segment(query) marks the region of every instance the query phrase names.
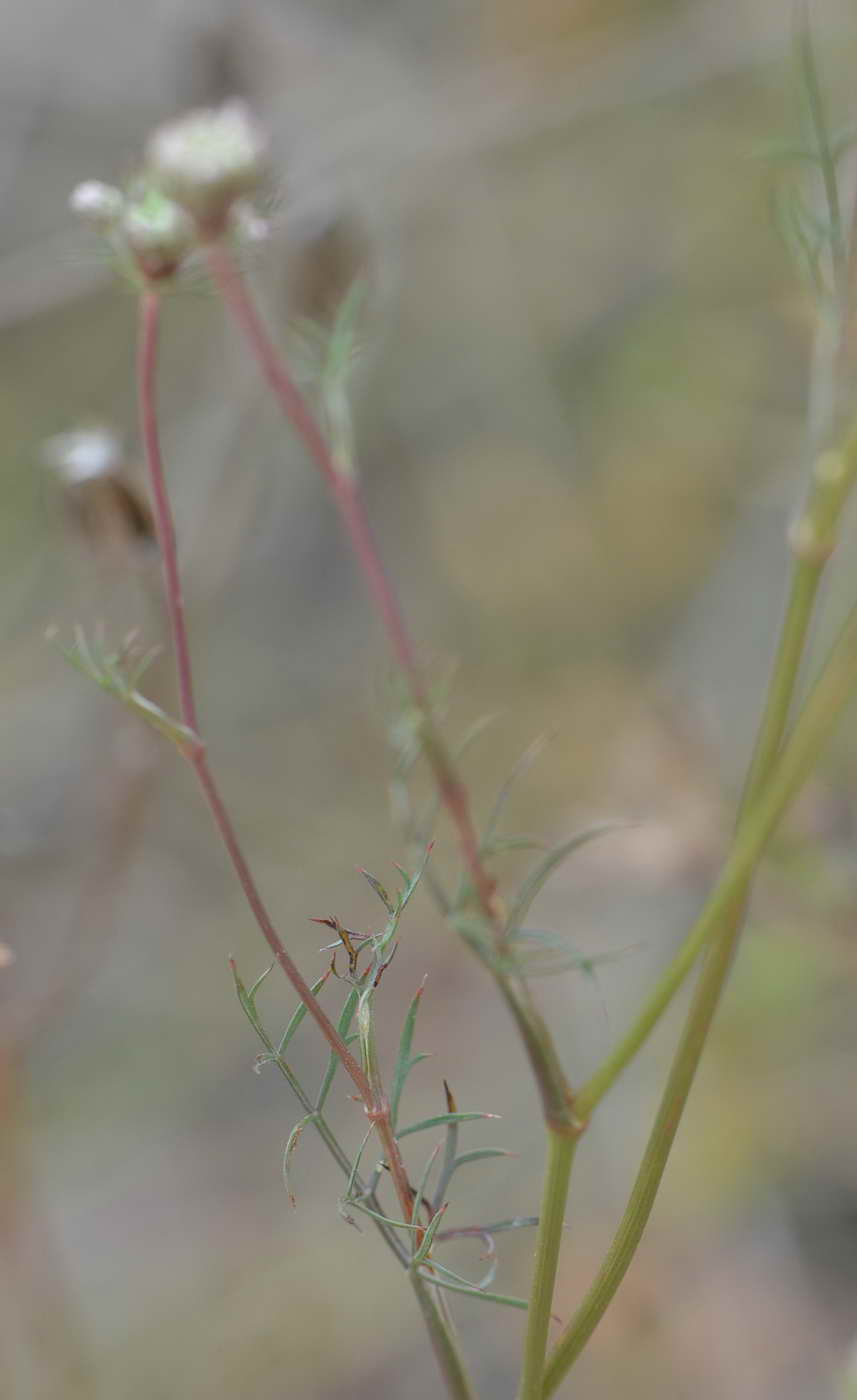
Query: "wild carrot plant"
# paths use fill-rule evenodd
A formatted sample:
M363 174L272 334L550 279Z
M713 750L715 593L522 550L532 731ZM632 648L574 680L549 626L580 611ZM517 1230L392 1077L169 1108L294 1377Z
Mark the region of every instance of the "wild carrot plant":
M292 1156L303 1133L312 1129L343 1174L342 1213L370 1220L416 1296L448 1395L463 1400L476 1394L452 1318L455 1294L528 1311L518 1400L541 1400L559 1387L609 1306L641 1241L738 943L754 875L779 822L811 771L857 683L857 607L851 612L800 706L796 699L820 588L857 473L857 428L850 427L840 367L856 250L840 205L838 159L845 145L829 129L808 30L797 41L806 130L800 146L773 152L816 177L826 212L816 215L807 179L784 187L780 220L815 301L817 338L810 388L807 495L789 532L790 574L787 604L731 840L719 877L675 955L606 1059L584 1083L566 1064L532 987L533 976L581 966L563 935L538 932L528 923L531 904L560 863L610 828L588 828L540 856L516 889L501 888L494 859L509 843L497 830L497 811L481 829L364 506L349 399L350 374L358 339L360 290L349 293L329 334L313 333L319 361L312 390L302 388L244 273L240 244L248 229L259 233L259 219L249 204L264 183L269 160L265 136L241 102L195 112L156 131L148 143L139 178L128 193L92 181L78 188L71 201L78 212L106 234L135 284L138 304L138 401L178 691L178 714L168 714L141 690L150 654L134 640L116 646L78 634L66 653L74 664L173 743L191 769L273 963L251 986L232 965L238 1000L263 1048L260 1059L278 1067L302 1111L284 1150L284 1173L289 1191ZM330 969L311 986L301 973L255 881L210 758L200 723L169 484L158 432L157 375L161 300L189 259L203 263L226 316L322 479L398 671L403 696L394 773L414 860L392 889L364 871L383 911L379 929L359 932L330 917ZM461 1166L503 1155L501 1148L465 1148L466 1123L492 1114L462 1111L448 1086L443 1113L412 1123L406 1113L408 1074L423 1056L414 1050L422 986L398 1016L402 1026L395 1063L383 1066L377 1044L377 1018L389 1016L384 975L396 951L412 895L424 879L450 926L496 987L528 1063L544 1125L546 1170L538 1214L445 1228L445 1215ZM695 988L648 1141L617 1233L586 1296L549 1347L556 1277L574 1158L603 1099L642 1048L687 978L696 973ZM496 1234L521 1227L538 1231L528 1300L493 1292L494 1264L479 1281L461 1277L444 1263L445 1242L477 1235L493 1260ZM366 1130L356 1156L343 1146L325 1111L338 1072L347 1075ZM308 1088L292 1067L290 1045L308 1017L320 1032L329 1054L317 1088ZM276 964L299 999L284 1032L266 1027L258 1005L259 986ZM431 869L432 823L440 807L450 818L461 866L456 888L446 888ZM430 772L436 797L425 819L409 806L409 780L420 761ZM427 1134L433 1145L417 1175L405 1162L403 1142ZM344 1004L330 1013L330 990L342 983Z

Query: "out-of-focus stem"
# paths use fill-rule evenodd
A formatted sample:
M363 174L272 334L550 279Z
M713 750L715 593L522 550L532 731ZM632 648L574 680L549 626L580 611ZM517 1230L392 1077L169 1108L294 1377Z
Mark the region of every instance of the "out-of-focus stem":
M383 564L354 474L341 470L310 406L294 380L270 336L230 252L221 242L213 241L206 248L210 271L227 307L237 323L285 415L324 478L375 607L387 633L394 656L405 677L423 725L422 742L442 800L456 828L462 856L486 917L496 929L500 922L493 878L483 864L467 793L438 733L428 693L404 619Z
M698 920L658 982L631 1028L577 1096L576 1107L581 1117L586 1118L641 1048L711 937L724 927L724 919L739 918L747 890L731 879L730 870L747 865L745 885L756 861L746 862L744 851L755 843L756 803L762 794L766 800L770 795L766 785L776 762L789 719L822 574L834 550L841 513L857 479L857 428L852 430L840 451L823 452L816 460L808 499L789 533L795 558L788 603L758 734L745 785L732 851L722 876Z
M694 935L698 950L715 934L702 972L660 1106L623 1219L596 1280L550 1358L545 1375L544 1395L551 1394L582 1350L609 1305L630 1264L647 1223L730 966L740 932L748 882L758 860L785 809L802 786L857 682L857 607L852 612L766 783L754 798L741 821L732 855Z
M250 909L275 958L357 1088L369 1121L374 1125L386 1157L404 1219L408 1218L411 1207L411 1192L399 1145L393 1132L389 1102L382 1092L378 1093L317 1000L278 935L254 879L221 794L208 763L204 744L198 735L192 669L174 527L159 438L155 388L159 318L159 294L149 287L142 293L138 363L138 384L141 420L158 538L162 553L167 603L179 679L181 719L199 740L185 749Z
M436 724L429 696L400 607L385 571L354 473L339 467L318 421L275 346L231 254L222 242L214 241L205 246L211 274L228 309L245 338L279 404L324 478L374 605L386 631L393 654L405 677L414 703L420 714L422 745L441 800L456 829L460 852L481 912L499 944L505 940L504 915L495 890L495 882L483 860L468 795ZM526 989L520 992L510 979L497 976L498 985L522 1035L530 1063L537 1081L547 1123L559 1122L565 1130L573 1129L572 1096L548 1031L531 1002Z
M164 576L166 599L178 676L180 711L183 723L198 736L199 732L194 694L192 667L173 520L159 439L155 385L160 303L159 294L150 287L141 293L138 357L138 393L141 425ZM207 761L202 739L186 752L197 776L210 811L252 913L270 949L329 1044L354 1082L368 1113L374 1109L370 1087L361 1068L321 1006L282 943L256 885L226 807Z
M578 1138L564 1136L548 1131L548 1155L539 1221L538 1235L529 1308L519 1400L540 1400L545 1355L571 1169Z

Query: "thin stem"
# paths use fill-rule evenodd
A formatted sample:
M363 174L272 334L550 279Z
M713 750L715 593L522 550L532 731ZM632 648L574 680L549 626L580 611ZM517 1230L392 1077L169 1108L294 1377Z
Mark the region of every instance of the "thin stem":
M451 1400L476 1400L476 1393L469 1376L454 1331L448 1324L440 1307L433 1288L420 1274L418 1269L411 1269L410 1275L415 1295Z
M468 795L436 724L429 696L403 616L380 555L353 471L340 468L309 404L294 381L269 334L231 254L223 244L214 240L205 246L213 280L285 414L323 476L373 602L386 631L393 654L404 675L421 718L423 750L433 773L438 793L456 829L460 851L481 911L499 944L505 939L503 912L495 891L495 882L483 860ZM543 1103L546 1120L568 1130L575 1129L571 1093L549 1034L527 995L520 996L503 977L496 978L521 1032Z
M789 597L777 652L754 748L744 785L737 823L739 827L744 816L763 787L774 766L782 744L792 706L822 573L821 566L805 561L798 561L793 571Z
M371 1066L373 1080L359 1064L321 1006L282 943L256 885L208 761L202 740L185 751L198 779L210 811L252 913L275 958L357 1088L386 1157L403 1218L408 1220L412 1207L412 1192L392 1121L391 1111L376 1065ZM158 293L148 288L141 297L138 378L141 423L152 491L154 513L162 555L168 611L179 679L181 716L184 724L198 735L192 671L173 520L160 447L155 390L159 305ZM428 1325L432 1343L452 1400L475 1400L451 1328L426 1285L411 1268L408 1274ZM365 542L369 563L371 539L365 522L365 532L356 536ZM338 1146L327 1139L317 1118L315 1124L338 1160ZM316 425L309 414L303 426L312 438ZM375 588L387 585L378 562ZM390 593L391 617L395 616L395 606ZM317 439L326 452L320 433ZM304 403L298 394L297 407ZM414 662L413 675L419 676Z
M582 1350L612 1300L630 1264L646 1226L728 972L742 925L741 917L749 876L786 806L798 792L857 682L857 608L853 609L802 712L768 782L743 820L734 851L708 909L713 930L722 929L708 954L660 1106L623 1219L598 1276L553 1353L546 1369L543 1395L551 1394Z
M724 882L745 841L754 839L745 824L773 769L787 727L823 571L834 550L841 514L857 479L857 429L852 429L841 451L821 453L815 464L808 498L789 535L796 557L788 604L755 748L746 780L731 855L721 878L702 914L658 982L631 1028L576 1097L576 1110L584 1120L639 1051L689 973L706 942L719 930L718 918L739 918L744 895L738 883L724 904Z
M651 994L637 1020L606 1061L577 1094L576 1109L586 1119L640 1049L709 941L732 922L739 922L749 883L756 865L783 812L805 778L823 742L832 719L827 719L828 691L841 672L838 658L849 641L849 629L856 625L852 618L800 718L773 772L738 825L732 849L717 884L688 936ZM847 697L847 690L833 706L833 715Z
M540 1400L546 1347L551 1315L551 1310L563 1228L565 1206L577 1139L548 1131L548 1153L531 1290L521 1383L519 1394L520 1400Z
M324 1011L280 939L256 885L221 795L207 761L205 750L201 748L190 753L189 758L196 774L212 816L250 909L272 953L321 1031L332 1050L338 1057L354 1083L368 1111L374 1106L368 1081L356 1059Z
M841 294L847 266L847 249L840 203L836 159L830 140L827 119L815 55L808 13L804 11L801 17L797 37L798 57L802 75L807 114L815 141L829 223L829 235L835 290Z
M584 1348L614 1296L634 1256L649 1218L728 971L741 926L740 919L735 919L727 936L721 939L710 950L625 1213L597 1277L548 1361L540 1394L546 1397L553 1393Z
M429 696L402 613L385 570L354 476L340 469L311 408L275 347L232 256L222 243L214 241L205 247L211 272L224 302L238 325L284 413L325 480L369 592L385 628L394 655L408 683L414 702L422 715L424 747L442 799L457 829L461 852L484 912L495 929L499 924L494 881L482 862L468 795L437 731Z
M174 527L159 438L155 385L160 302L158 293L149 287L141 294L138 363L138 389L141 427L146 454L157 533L161 552L167 606L179 683L181 721L198 734L192 668ZM327 1016L282 943L256 885L223 800L207 762L204 746L201 742L187 751L213 818L252 913L270 949L329 1044L349 1074L368 1112L374 1108L370 1087L362 1069Z
M393 1125L390 1103L384 1086L378 1057L372 1004L374 987L370 986L362 993L357 1015L363 1065L378 1108L371 1116L388 1164L404 1221L417 1220L423 1182L416 1192L410 1186ZM474 1392L457 1343L451 1319L445 1306L419 1273L425 1232L419 1229L414 1236L414 1248L408 1274L425 1322L437 1361L452 1400L473 1400Z
M146 457L158 540L165 580L165 595L174 650L179 692L180 713L183 723L197 734L198 728L191 659L174 527L160 444L155 385L160 314L160 295L148 287L141 293L138 350L138 397L141 429Z
M395 1233L381 1218L381 1209L374 1190L368 1190L359 1174L353 1170L352 1163L318 1104L313 1101L288 1063L278 1051L257 1017L252 1023L271 1060L286 1080L304 1110L307 1120L311 1121L332 1158L356 1191L376 1212L374 1223L380 1235L401 1264L407 1268L409 1261L409 1256L396 1237Z
M363 1068L372 1096L373 1108L369 1116L374 1125L390 1171L403 1220L409 1220L413 1209L414 1198L393 1126L391 1106L383 1084L377 1050L372 1003L373 989L370 985L363 993L359 1002L357 1015Z
M754 803L761 797L779 758L794 701L823 572L835 546L840 516L857 477L857 433L853 428L840 452L818 454L828 441L836 414L837 360L848 312L849 281L839 277L832 306L822 307L813 356L808 409L808 445L816 459L806 502L789 536L795 556L787 606L759 727L739 806L735 841L744 834ZM743 925L752 870L742 885L737 885L721 925L710 934L716 941L709 952L675 1057L659 1113L619 1230L597 1279L566 1335L564 1354L556 1353L548 1372L563 1375L579 1354L615 1293L638 1245L651 1211L702 1051ZM578 1111L589 1113L640 1047L693 962L682 950L623 1042L580 1094ZM820 150L830 153L819 97L813 112ZM807 89L815 82L814 59L806 32ZM832 224L839 206L834 167L833 200L827 188Z

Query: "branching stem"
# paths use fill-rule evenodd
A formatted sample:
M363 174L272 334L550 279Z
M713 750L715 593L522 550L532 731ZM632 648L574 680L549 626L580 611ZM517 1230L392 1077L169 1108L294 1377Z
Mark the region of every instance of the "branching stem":
M353 1081L384 1151L403 1219L410 1218L412 1194L398 1142L394 1132L389 1102L379 1082L373 1085L322 1008L280 939L256 884L208 761L203 739L184 750L196 774L208 806L252 914L276 960ZM158 292L149 286L141 293L138 356L138 389L141 425L163 568L168 611L179 684L179 699L182 722L199 737L193 685L193 674L172 513L160 446L155 388L160 302ZM453 1400L474 1400L453 1333L427 1286L409 1269L411 1280L430 1332L432 1343ZM316 428L310 415L304 425L311 437ZM397 613L390 593L391 617ZM377 587L385 582L380 572Z
M160 304L159 292L149 287L141 293L138 356L138 387L140 418L155 519L162 560L167 608L177 670L181 719L195 734L199 734L193 683L193 675L175 533L159 437L155 386ZM370 1087L362 1069L321 1006L281 941L252 875L225 804L208 763L203 739L186 753L198 779L210 811L252 913L274 957L354 1083L368 1111L374 1109Z
M324 479L376 609L421 718L423 746L443 802L457 830L462 856L487 919L498 930L501 921L495 893L495 882L482 861L467 791L461 782L436 726L428 692L404 618L385 570L363 502L355 474L340 469L310 405L295 382L271 338L235 262L225 244L215 241L205 246L211 273L225 304L245 338L279 404Z

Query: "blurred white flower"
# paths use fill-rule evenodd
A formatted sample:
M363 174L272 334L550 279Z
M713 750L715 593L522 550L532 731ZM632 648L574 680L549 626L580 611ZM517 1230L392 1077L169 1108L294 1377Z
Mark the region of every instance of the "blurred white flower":
M149 140L146 153L148 174L160 190L188 210L206 231L220 233L235 202L257 190L267 167L268 146L267 138L243 101L231 100L219 108L199 109L156 129Z
M78 185L69 197L69 208L86 222L102 231L114 225L121 215L125 201L122 192L117 188L96 180L88 180Z
M94 426L90 428L74 430L54 436L46 441L41 448L44 461L58 473L66 482L76 484L115 473L122 457L122 445L117 435L105 426Z

